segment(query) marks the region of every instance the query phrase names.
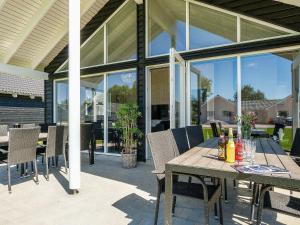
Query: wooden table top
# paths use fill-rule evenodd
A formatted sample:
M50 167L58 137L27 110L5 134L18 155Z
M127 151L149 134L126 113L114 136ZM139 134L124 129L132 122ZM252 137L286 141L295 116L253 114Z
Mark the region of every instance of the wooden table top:
M236 171L233 167L234 163L229 163L207 156L210 155L217 155L218 149L218 138L212 138L170 161L166 165L166 172L193 174L194 175L202 175L220 178L224 178L240 180L247 180L256 182L262 184L272 185L278 187L296 190L300 190L300 168L283 150L280 145L279 145L271 139L267 138L255 139L257 142L257 148L255 156L255 164L264 164L277 166L288 170L290 174L247 174Z
M3 145L8 144L9 140L9 136L0 136L0 144ZM39 141L46 140L48 136L48 133L40 133L39 136Z

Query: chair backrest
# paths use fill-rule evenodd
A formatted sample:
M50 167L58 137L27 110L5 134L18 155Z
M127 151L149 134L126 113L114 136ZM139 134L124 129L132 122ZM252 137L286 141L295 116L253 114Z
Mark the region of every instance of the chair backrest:
M175 128L170 130L171 137L172 143L173 141L173 146L175 153L182 154L190 149L187 137L186 130L185 128Z
M9 130L9 138L8 159L8 165L11 165L23 163L32 161L36 159L36 149L40 131L40 127L35 127L33 128L13 128Z
M67 140L68 131L68 127L64 126L50 126L49 125L48 130L47 146L46 151L47 157L58 156L63 154Z
M217 124L215 122L211 122L213 123L210 123L213 134L214 137L219 137L219 133L217 128Z
M8 125L0 125L0 136L7 136L8 129Z
M278 133L280 129L283 129L284 131L285 125L284 124L276 123L275 122L275 126L273 132L273 136L275 136L279 137L279 134Z
M165 169L165 164L169 161L176 157L176 155L174 151L173 144L171 138L169 129L165 131L157 132L148 134L147 137L154 164L156 170L160 171L164 171Z
M293 142L291 149L290 155L292 156L296 156L300 157L300 128L297 128L296 131Z
M187 126L186 129L187 136L189 144L189 148L192 148L199 145L200 144L204 142L203 130L201 125L197 125L199 126Z
M81 125L81 144L80 149L82 150L86 150L90 149L90 145L92 137L92 124L86 123L82 124Z
M31 128L36 126L36 125L32 123L33 124L22 124L22 128Z

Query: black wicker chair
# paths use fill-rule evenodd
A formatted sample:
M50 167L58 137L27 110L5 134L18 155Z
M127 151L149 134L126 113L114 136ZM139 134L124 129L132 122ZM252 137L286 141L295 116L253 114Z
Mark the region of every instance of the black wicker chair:
M296 163L300 166L300 128L297 128L296 131L293 142L290 153L290 155Z
M158 132L148 134L147 137L152 155L153 160L155 168L154 174L156 175L158 187L157 194L157 198L155 214L154 223L156 225L157 223L159 210L160 200L160 196L165 190L165 164L177 156L176 150L172 147L174 146L171 134L169 130L166 131ZM201 177L197 177L199 181L198 183L191 183L179 181L178 179L173 179L173 194L182 195L186 196L193 197L204 200L204 204L205 206L204 210L205 220L205 224L209 224L209 210L213 208L217 204L219 204L219 212L220 223L223 224L223 216L221 194L221 185L219 184L215 186L207 186ZM173 210L175 205L173 200ZM204 193L208 193L206 197Z
M179 153L177 154L182 154L189 150L190 149L187 137L186 130L185 128L175 128L170 130L174 146L175 151Z
M188 139L190 149L191 148L195 147L204 142L203 130L201 125L197 125L199 126L187 126L186 128L186 132Z
M219 137L219 133L217 128L217 124L215 122L211 122L213 123L210 123L213 134L214 137Z

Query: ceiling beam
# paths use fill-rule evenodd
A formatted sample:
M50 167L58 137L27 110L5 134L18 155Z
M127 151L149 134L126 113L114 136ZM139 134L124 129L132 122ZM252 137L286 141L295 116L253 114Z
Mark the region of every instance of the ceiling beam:
M286 4L294 5L295 6L300 7L300 1L298 0L275 0Z
M32 32L33 30L39 23L47 13L52 6L53 6L56 1L57 0L46 0L48 1L43 1L40 7L37 12L28 22L26 26L16 39L11 45L11 46L4 56L1 60L1 63L5 63L6 64L10 61L21 46L24 42L29 36Z
M39 65L44 59L55 47L64 37L64 36L68 34L68 21L66 21L64 25L56 34L50 43L38 54L35 57L32 61L31 66L31 68L36 69ZM81 17L91 8L96 1L97 0L87 0L81 7Z

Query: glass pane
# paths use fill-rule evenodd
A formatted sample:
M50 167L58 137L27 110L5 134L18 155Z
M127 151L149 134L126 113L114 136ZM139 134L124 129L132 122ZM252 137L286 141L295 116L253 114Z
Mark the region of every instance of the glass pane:
M86 43L81 47L81 68L91 66L100 65L104 64L104 29L102 28ZM68 62L58 71L67 71L69 66Z
M190 49L203 48L213 46L228 44L233 43L237 41L237 21L236 17L195 4L190 4Z
M136 59L137 53L137 26L136 19L137 21L136 10L136 3L132 0L131 0L109 21L107 25L108 45L108 62L114 62L128 60L132 59Z
M163 54L168 54L171 47L174 47L177 51L181 51L185 50L186 41L185 34L185 19L185 11L186 5L185 1L179 0L152 0L148 2L149 13L148 26L148 47L149 55L151 56Z
M137 103L136 80L136 73L137 72L133 71L122 72L109 74L107 79L108 93L107 100L108 98L107 112L108 122L107 120L108 126L108 153L120 153L121 147L121 136L116 127L116 113L122 104L129 103Z
M290 149L292 141L292 126L293 116L292 112L293 107L292 94L292 74L291 67L295 56L295 52L286 52L273 54L272 53L243 57L241 58L242 77L242 112L245 113L250 112L255 113L257 118L256 123L256 128L266 130L268 133L273 134L274 124L279 123L285 125L284 134L284 139L280 142L284 149Z
M86 67L91 66L100 65L104 63L104 29L102 28L84 45L81 48L81 67Z
M259 24L248 20L242 19L241 20L241 41L246 41L260 39L274 37L283 35L287 35L288 33L274 28Z
M96 137L96 150L104 153L104 78L103 74L102 75L84 78L81 79L81 122L96 122L95 127L96 133L95 131Z
M210 122L221 122L224 128L235 126L234 116L236 115L237 109L236 95L237 91L237 62L236 58L231 58L227 59L199 62L195 62L191 64L190 90L191 108L191 124L195 125L199 124L203 124L205 138L211 138L212 134L210 126Z
M184 89L182 81L183 79L182 77L186 75L182 73L182 66L180 63L176 63L178 64L175 64L175 128L183 127L182 126L184 123L185 125L185 120L184 115L181 115L182 111L182 109L180 108L184 107L184 102L182 101L182 97L183 99L185 94L184 92Z
M56 123L60 123L58 124L64 123L68 123L68 80L63 80L61 81L56 81L55 85L55 89L56 97L55 95L56 104L55 108L56 116Z

